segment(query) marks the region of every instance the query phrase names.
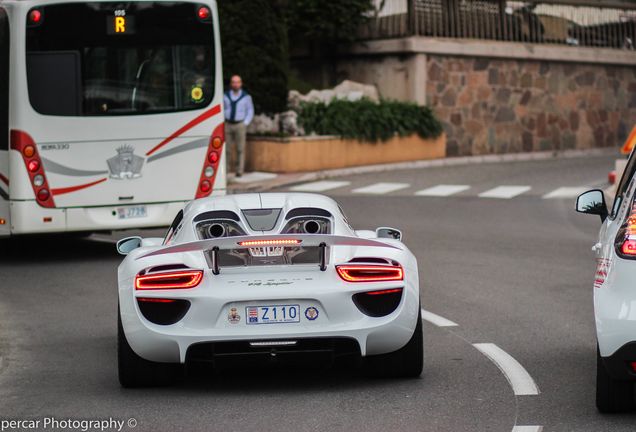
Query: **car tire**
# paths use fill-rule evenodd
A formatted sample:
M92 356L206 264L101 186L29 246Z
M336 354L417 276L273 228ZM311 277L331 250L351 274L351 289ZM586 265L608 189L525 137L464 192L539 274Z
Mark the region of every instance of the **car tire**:
M118 342L117 346L118 356L118 371L119 381L122 387L127 388L163 386L174 384L178 377L182 366L178 364L152 362L142 358L135 353L130 346L125 335L122 324L120 312L118 308Z
M606 369L601 356L600 351L597 346L597 371L596 394L596 403L598 411L602 413L617 413L630 411L634 409L634 384L632 381L616 380L611 377Z
M423 346L423 333L421 315L421 311L419 311L416 326L413 335L407 344L397 351L381 355L367 356L365 359L365 368L367 375L374 377L389 378L416 378L421 375L423 368L424 353Z

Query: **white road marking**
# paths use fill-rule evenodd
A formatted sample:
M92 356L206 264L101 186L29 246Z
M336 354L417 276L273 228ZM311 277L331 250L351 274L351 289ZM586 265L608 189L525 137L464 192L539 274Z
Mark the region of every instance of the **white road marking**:
M294 191L307 192L320 192L343 187L348 185L351 183L347 181L317 181L315 182L307 183L291 187L290 190Z
M439 327L449 327L458 326L458 324L443 317L435 314L424 309L421 309L421 315L423 319Z
M470 186L466 185L438 185L433 187L416 192L415 194L419 196L442 197L450 196L470 189Z
M273 173L260 172L256 171L257 172L252 172L246 173L240 177L234 177L230 180L235 183L240 183L242 184L258 182L273 179L277 177L277 174Z
M516 396L538 395L540 393L538 387L533 379L523 366L514 358L496 345L491 343L481 343L472 345L492 361L502 372L508 380Z
M543 428L542 426L519 426L517 425L513 427L512 432L542 432Z
M410 185L406 183L384 183L380 182L382 183L377 183L364 187L352 190L353 193L370 194L384 194L397 191L401 189L408 188Z
M103 243L113 244L117 244L117 240L106 238L99 237L92 235L87 238L90 240Z
M510 199L522 194L530 190L532 188L529 186L500 186L479 194L479 197L486 198L506 199Z
M587 190L587 188L577 187L561 187L547 194L542 197L544 199L553 199L572 198L576 197Z

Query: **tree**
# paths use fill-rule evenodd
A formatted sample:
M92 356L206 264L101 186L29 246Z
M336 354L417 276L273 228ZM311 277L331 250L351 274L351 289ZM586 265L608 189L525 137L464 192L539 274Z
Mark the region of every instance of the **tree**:
M375 0L289 0L284 8L290 42L296 46L305 45L310 51L316 65L323 66L327 65L330 69L327 73L328 77L323 77L323 85L327 85L335 79L336 64L339 45L352 42L356 39L360 28L369 18L374 10Z
M288 85L288 42L283 10L277 0L219 0L220 27L223 56L224 82L228 82L231 75L238 74L242 76L246 88L252 95L258 112L274 113L286 110Z

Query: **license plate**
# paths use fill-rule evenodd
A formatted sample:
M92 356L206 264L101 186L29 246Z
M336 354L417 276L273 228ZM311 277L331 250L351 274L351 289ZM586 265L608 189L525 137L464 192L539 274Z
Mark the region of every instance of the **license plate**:
M270 305L268 306L252 306L246 307L247 324L268 324L291 323L300 323L300 305Z
M134 206L130 207L123 207L117 208L117 213L118 219L126 219L143 218L147 216L147 210L146 206Z

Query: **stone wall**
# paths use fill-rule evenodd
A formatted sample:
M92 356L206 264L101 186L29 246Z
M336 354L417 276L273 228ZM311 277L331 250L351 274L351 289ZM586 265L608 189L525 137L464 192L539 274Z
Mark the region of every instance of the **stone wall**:
M426 101L444 124L448 139L448 156L491 154L620 146L636 122L636 69L632 66L621 66L530 60L494 59L475 57L460 57L428 54L427 59Z

